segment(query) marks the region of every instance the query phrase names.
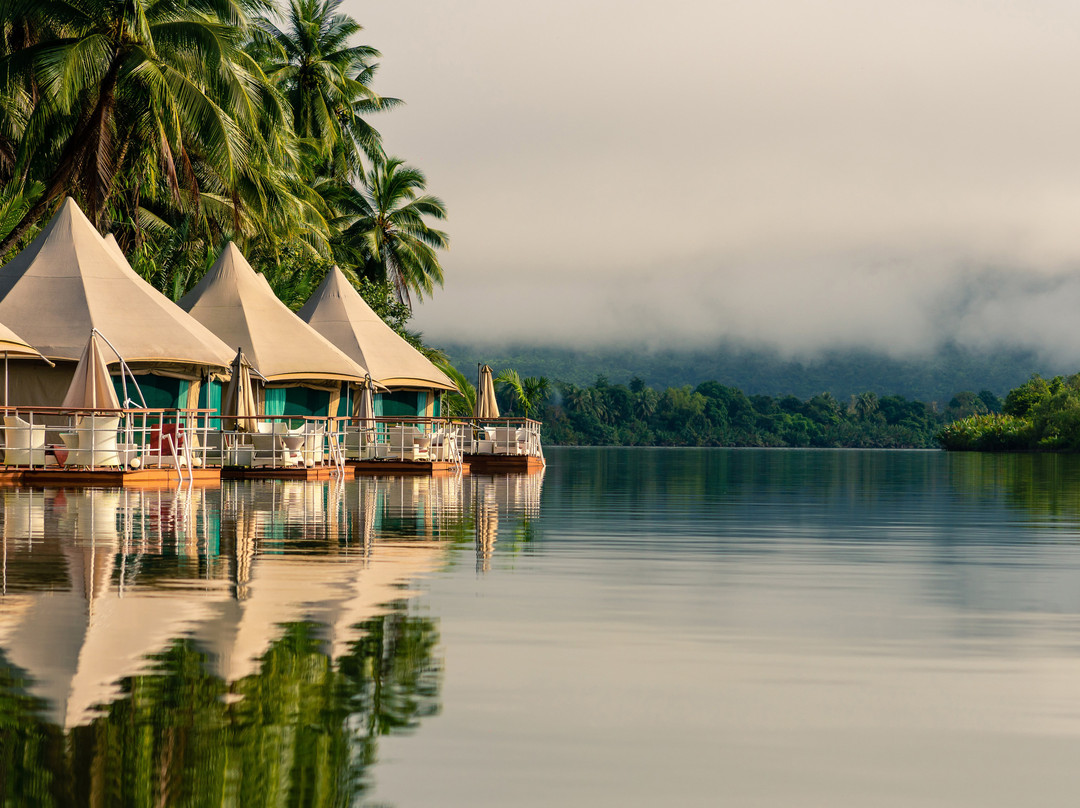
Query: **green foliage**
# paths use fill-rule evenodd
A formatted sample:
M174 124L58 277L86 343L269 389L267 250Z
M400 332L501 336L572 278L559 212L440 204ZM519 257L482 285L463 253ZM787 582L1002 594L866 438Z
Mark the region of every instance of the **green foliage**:
M1039 375L1035 373L1027 382L1012 390L1007 394L1002 411L1006 414L1023 418L1029 416L1034 408L1050 396L1049 384Z
M475 411L476 397L476 388L462 373L455 368L442 356L433 360L436 365L451 378L457 387L457 392L443 395L443 416L448 417L471 417Z
M969 410L966 416L958 418L941 430L937 438L946 449L965 451L1041 451L1080 452L1080 374L1068 376L1057 376L1048 381L1037 375L1008 393L1001 414L980 412L987 407L985 396L968 393L958 394L950 404L949 414Z
M144 0L56 0L34 3L18 1L0 5L0 257L26 244L66 194L74 197L98 228L112 233L139 273L175 300L194 284L226 240L233 240L292 307L321 277L302 270L306 258L337 261L350 276L389 285L398 304L429 294L444 279L438 253L448 245L448 236L427 223L447 216L443 202L427 193L424 173L384 154L382 140L367 118L400 103L371 90L379 51L355 41L362 28L332 0L286 0L239 4L216 0L184 5ZM390 316L400 331L407 316Z
M494 378L496 385L502 385L511 397L512 406L516 408L527 418L546 400L550 393L550 382L544 377L522 379L516 370L507 369Z
M955 451L1018 451L1030 448L1035 437L1036 431L1032 422L1022 417L1008 414L985 414L971 415L949 423L936 435L937 439L945 449Z
M873 393L855 397L852 407L844 407L828 392L803 401L792 395L778 399L767 396L747 396L740 390L712 381L658 391L637 380L628 385L614 384L601 375L592 386L582 387L565 383L557 385L542 412L546 440L553 444L575 445L744 446L932 448L943 418L923 403L892 395L880 399Z

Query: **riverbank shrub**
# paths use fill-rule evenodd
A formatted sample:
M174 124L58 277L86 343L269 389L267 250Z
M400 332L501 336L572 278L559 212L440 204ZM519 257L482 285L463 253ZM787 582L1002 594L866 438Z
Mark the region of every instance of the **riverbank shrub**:
M1031 450L1037 442L1037 433L1034 425L1030 420L1013 415L988 413L969 416L956 420L946 425L936 436L937 440L945 449L955 451L974 451L995 452Z

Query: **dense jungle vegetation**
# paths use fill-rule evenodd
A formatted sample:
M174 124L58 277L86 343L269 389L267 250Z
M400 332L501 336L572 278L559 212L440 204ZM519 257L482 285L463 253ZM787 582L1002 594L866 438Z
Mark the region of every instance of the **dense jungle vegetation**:
M936 436L945 424L972 415L1001 411L1002 402L991 390L958 392L942 409L920 401L865 392L843 402L827 392L810 397L751 395L714 381L657 391L635 377L628 385L612 384L602 376L586 387L563 383L552 385L545 379L524 379L520 385L503 384L499 398L505 410L521 415L528 413L543 420L544 438L548 444L571 445L933 448L938 446Z

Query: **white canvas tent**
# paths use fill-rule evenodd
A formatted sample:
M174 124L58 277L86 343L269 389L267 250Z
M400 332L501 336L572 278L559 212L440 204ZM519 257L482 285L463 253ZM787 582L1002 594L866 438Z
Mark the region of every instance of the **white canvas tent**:
M91 331L96 327L134 369L191 379L201 378L208 369L222 372L230 366L234 351L132 271L116 246L109 246L70 197L34 241L0 270L0 320L48 358L63 362L52 372L38 363L18 363L12 370L11 390L12 404L55 406L61 401Z
M336 265L297 315L359 364L367 368L376 383L390 389L410 388L453 391L457 389L452 380L391 328L372 310Z
M180 306L227 343L242 350L251 364L268 383L301 385L336 390L341 382L360 384L368 370L351 359L303 321L275 296L268 283L253 270L236 246L229 242L209 272L180 302Z

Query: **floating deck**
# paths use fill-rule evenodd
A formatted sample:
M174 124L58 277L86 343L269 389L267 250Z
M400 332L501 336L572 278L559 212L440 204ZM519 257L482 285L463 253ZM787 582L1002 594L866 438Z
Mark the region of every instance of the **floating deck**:
M544 459L534 456L520 455L467 454L464 461L470 466L473 473L488 474L515 473L532 473L545 468Z
M221 469L221 479L270 479L315 481L333 479L338 475L335 467L331 465L325 465L307 468L295 466L285 467L225 467ZM347 466L345 472L346 479L352 477Z
M86 470L53 468L37 469L9 469L0 470L0 485L74 487L149 487L176 486L191 480L192 484L202 486L218 485L222 476L219 468L194 469L190 477L185 473L182 479L174 468L155 468L127 470L109 468Z
M458 464L449 461L371 460L351 460L346 463L347 469L352 469L355 475L396 475L409 474L435 476L443 476L456 475L458 471ZM463 461L460 465L461 473L466 474L470 471L469 462Z

